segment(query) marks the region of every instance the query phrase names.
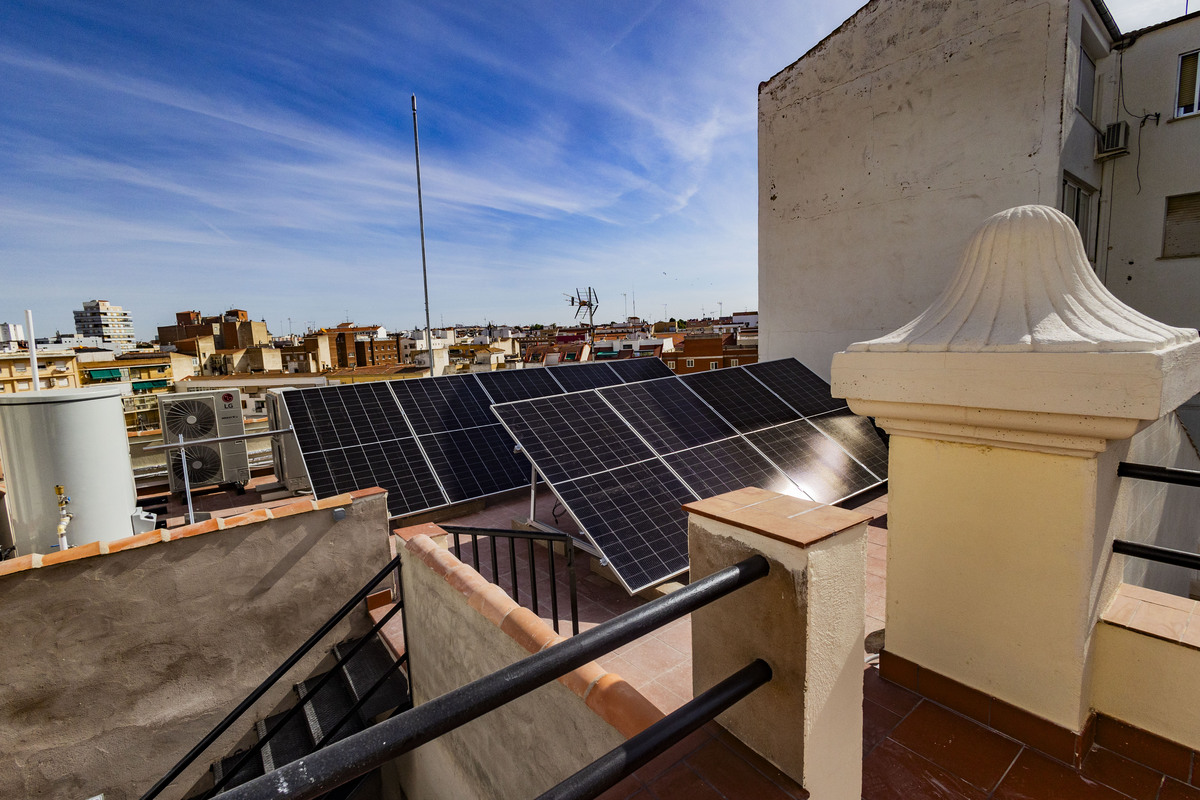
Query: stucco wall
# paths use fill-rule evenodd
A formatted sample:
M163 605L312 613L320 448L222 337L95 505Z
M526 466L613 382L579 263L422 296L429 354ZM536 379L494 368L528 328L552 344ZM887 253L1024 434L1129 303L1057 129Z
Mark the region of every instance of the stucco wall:
M249 524L0 576L0 641L4 641L4 691L0 693L0 792L5 797L85 798L104 793L106 800L138 798L388 560L386 494L343 500L347 517L336 523L328 507L268 521L264 511L254 511ZM164 797L181 797L194 781L292 687L285 681L212 749L212 755L193 767ZM357 613L328 639L329 646L370 622ZM307 676L321 652L296 667L294 681Z
M913 318L935 299L957 267L962 249L981 220L1005 208L1028 203L1057 204L1067 21L1068 1L1002 0L878 0L867 5L810 53L763 85L759 95L759 303L762 358L796 357L828 379L831 355L851 343L888 333Z
M552 682L401 758L398 767L406 796L424 800L478 798L482 800L523 800L541 793L624 741L624 736L594 713L572 690L557 682ZM402 553L406 623L415 703L422 703L526 657L528 653L502 629L466 602L456 587L408 550Z
M1107 287L1122 300L1154 318L1176 326L1200 327L1200 258L1161 258L1166 197L1200 191L1200 115L1173 120L1179 54L1200 48L1200 16L1140 36L1123 56L1124 104L1110 103L1107 121L1126 120L1131 126L1129 155L1112 160L1111 250L1104 275ZM1139 115L1161 113L1160 122L1152 118L1142 126ZM1108 70L1115 71L1118 64L1112 63Z

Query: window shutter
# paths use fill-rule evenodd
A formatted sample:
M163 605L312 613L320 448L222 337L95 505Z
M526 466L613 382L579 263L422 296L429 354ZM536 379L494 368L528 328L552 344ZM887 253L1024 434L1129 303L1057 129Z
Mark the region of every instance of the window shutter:
M1192 113L1196 111L1197 68L1200 61L1200 52L1194 52L1181 57L1179 83L1177 99L1177 113Z
M1167 204L1164 232L1163 257L1176 257L1200 256L1200 193L1168 197Z

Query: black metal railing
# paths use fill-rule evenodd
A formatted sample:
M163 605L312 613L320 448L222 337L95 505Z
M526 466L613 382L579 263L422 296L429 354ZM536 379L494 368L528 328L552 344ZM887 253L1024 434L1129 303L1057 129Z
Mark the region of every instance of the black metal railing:
M205 736L139 800L152 800L175 780L247 711L255 704L372 592L379 583L392 574L397 576L398 593L394 607L331 669L314 688L314 693L324 686L344 662L348 660L403 607L402 592L399 581L399 567L402 560L398 555L362 587L333 615ZM270 730L208 793L215 794L282 728L287 719L283 719ZM288 713L290 718L303 704L297 704ZM397 663L408 661L406 652ZM337 724L340 730L348 717ZM322 741L330 739L328 734Z
M469 538L471 566L478 572L490 560L491 575L484 577L503 588L497 540L505 538L508 542L508 592L516 603L522 604L517 551L519 541L525 541L528 585L525 592L530 601L529 609L540 615L539 600L537 551L544 549L547 554L548 583L550 607L549 612L555 632L559 632L559 614L558 575L555 545L562 545L568 584L568 592L573 636L579 633L577 590L577 578L575 570L575 540L567 534L442 525L442 529L451 535L454 555L463 561L463 538ZM489 558L485 560L481 556L481 541L486 541ZM545 543L545 548L534 547L537 542Z
M1159 546L1122 540L1113 540L1113 553L1131 556L1156 562L1200 570L1200 554L1192 553Z
M631 642L767 575L770 566L764 556L758 554L521 660L509 666L333 744L304 758L229 790L224 796L228 800L266 800L271 797L310 800L532 691L603 654ZM764 666L750 665L751 674L730 676L738 690L750 691L748 678L765 681ZM702 696L702 706L717 705L713 697ZM668 746L672 743L669 734L656 733ZM678 716L671 725L680 724Z
M1172 468L1127 462L1119 462L1117 476L1192 486L1200 486L1200 471Z

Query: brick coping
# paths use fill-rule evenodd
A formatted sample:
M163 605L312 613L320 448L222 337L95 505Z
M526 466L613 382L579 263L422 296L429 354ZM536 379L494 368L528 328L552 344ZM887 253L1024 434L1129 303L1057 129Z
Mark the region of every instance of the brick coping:
M445 537L445 532L435 523L400 528L394 532L404 543L404 548L440 576L463 596L470 608L481 614L531 655L567 640L533 612L519 605L499 586L490 582L435 541L435 537ZM628 739L664 717L663 713L618 674L606 671L593 660L563 676L557 680L577 695L593 712Z
M1200 612L1200 605L1197 601L1125 583L1119 586L1113 599L1100 617L1102 622L1196 650L1200 650Z
M383 488L371 488L351 492L319 500L302 500L274 508L260 508L228 517L219 517L171 529L159 529L118 539L93 542L46 554L33 553L0 562L0 578L9 575L156 544L169 542L228 529L311 512L346 506L368 497L387 494Z

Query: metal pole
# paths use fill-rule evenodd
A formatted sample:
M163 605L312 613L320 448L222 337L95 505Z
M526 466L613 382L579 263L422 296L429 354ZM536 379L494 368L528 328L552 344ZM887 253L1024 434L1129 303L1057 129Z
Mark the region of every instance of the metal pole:
M39 370L37 361L36 346L36 341L34 333L32 310L28 308L25 312L27 344L29 353L30 367L32 382L32 390L35 392L40 391L40 387Z
M186 455L186 451L183 444L184 438L180 433L179 440L180 457L185 487L185 493L187 501L188 513L188 523L191 524L195 523L192 497L190 491L190 480L188 472L188 467Z
M412 108L417 185L422 263L426 324L425 329L429 363L429 375L433 378L434 370L433 347L431 333L427 271L426 247L423 220L423 208L420 166L417 112L415 93L411 97Z
M529 521L532 523L536 518L536 502L537 480L537 475L536 466L531 465L531 485L530 506Z

